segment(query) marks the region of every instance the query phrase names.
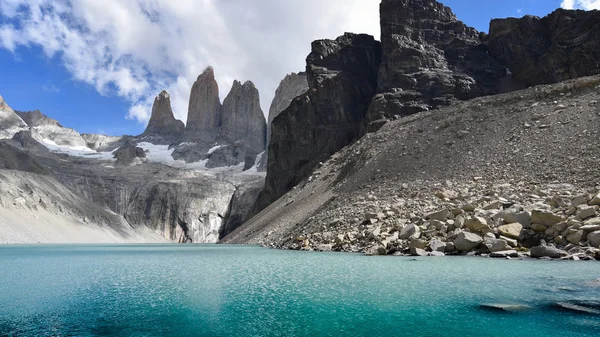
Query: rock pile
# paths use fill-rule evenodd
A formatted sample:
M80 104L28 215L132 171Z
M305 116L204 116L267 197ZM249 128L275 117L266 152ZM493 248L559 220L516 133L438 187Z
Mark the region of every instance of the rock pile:
M426 190L421 182L418 193L408 183L405 190L414 197L391 197L380 199L374 194L359 197L339 208L323 213L308 222L317 221L322 224L322 232L299 235L284 242L280 248L329 251L362 252L372 255L399 255L436 256L464 254L497 257L522 257L576 259L600 259L600 192L591 193L568 184L533 185L523 182L496 184L489 186L476 182L458 184L448 181L441 186L432 185Z

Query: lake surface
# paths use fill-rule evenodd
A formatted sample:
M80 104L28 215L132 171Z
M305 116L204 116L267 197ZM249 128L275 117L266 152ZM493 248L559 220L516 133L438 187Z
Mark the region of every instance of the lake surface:
M384 257L369 257L353 254L280 251L246 246L194 245L41 245L37 246L0 246L0 336L304 336L600 336L600 316L577 314L554 309L550 303L566 300L600 300L600 287L587 283L600 277L600 262L525 261L459 257L426 258ZM484 310L478 306L482 303L529 304L532 310L509 313Z

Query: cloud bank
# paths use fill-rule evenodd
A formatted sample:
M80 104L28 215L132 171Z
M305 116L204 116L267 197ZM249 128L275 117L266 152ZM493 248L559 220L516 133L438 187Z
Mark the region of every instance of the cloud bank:
M561 7L565 9L571 9L596 10L600 10L600 0L563 0L561 4Z
M190 88L197 77L208 64L214 66L222 100L227 94L234 79L253 81L260 91L262 110L267 110L280 80L289 72L304 70L304 60L310 49L310 41L322 38L334 38L346 31L366 33L379 37L378 0L263 0L259 1L229 0L1 0L0 5L0 47L16 53L19 47L39 46L46 56L62 63L75 80L87 83L103 94L120 96L131 105L128 116L144 123L149 120L153 98L164 88L170 92L176 117L186 122Z

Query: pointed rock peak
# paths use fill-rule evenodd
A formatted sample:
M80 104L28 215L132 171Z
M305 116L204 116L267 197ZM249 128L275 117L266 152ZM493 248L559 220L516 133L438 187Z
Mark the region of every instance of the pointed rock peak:
M214 70L212 66L207 66L204 71L199 75L197 80L199 81L202 79L210 79L214 80Z
M170 95L166 90L162 90L158 96L157 95L156 99L170 99Z
M56 120L49 117L45 115L39 110L35 110L33 111L25 112L17 111L14 112L29 126L36 127L34 126L53 125L61 127L63 126Z
M170 139L179 137L184 130L184 126L182 122L174 118L174 115L171 107L170 96L168 92L163 90L156 97L152 109L151 117L147 127L143 134L144 135L153 135L165 137Z
M246 87L255 88L255 86L253 82L249 80L245 82L244 82L243 86Z
M12 110L5 101L1 95L0 98L0 110L7 110L12 111Z
M209 66L198 77L192 87L189 100L187 121L185 130L184 141L191 142L201 141L207 143L213 143L216 139L218 128L221 123L221 105L219 95L219 88L214 76L214 72L213 68Z

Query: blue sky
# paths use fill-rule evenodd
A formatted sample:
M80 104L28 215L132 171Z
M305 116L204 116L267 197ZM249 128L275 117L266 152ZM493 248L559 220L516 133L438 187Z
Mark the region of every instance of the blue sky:
M288 72L302 70L311 40L320 37L332 38L348 30L375 34L378 29L376 8L378 0L358 0L336 19L325 15L321 17L322 25L315 24L317 10L304 12L290 5L277 7L277 1L258 9L240 9L239 13L206 22L204 27L194 26L198 18L190 18L189 35L186 25L187 12L192 8L170 8L164 25L160 25L162 18L150 15L151 21L139 24L157 25L138 32L135 26L125 25L137 17L135 13L121 25L107 14L99 14L97 9L75 4L73 8L55 8L52 17L43 11L23 17L14 12L31 5L23 0L0 0L0 33L0 94L14 110L39 110L62 123L83 133L138 134L143 131L153 97L164 87L175 96L174 108L177 117L185 119L188 95L193 81L203 68L210 64L215 68L221 88L221 100L225 97L228 86L234 79L254 81L261 91L263 111L268 111L268 104L279 81ZM444 4L451 7L461 20L481 31L487 31L490 19L529 14L544 16L560 6L562 0L445 0ZM222 2L209 9L197 9L206 17L214 18L216 13L231 12L231 8L222 8ZM133 13L137 7L130 7L130 0L106 0L105 7L112 2ZM228 23L245 22L245 30L236 32ZM163 39L172 41L161 41L161 27L168 31ZM314 6L325 6L318 0L313 0ZM91 24L84 32L78 31L87 23ZM65 22L78 24L64 28ZM141 6L145 13L154 9ZM262 16L273 18L268 24ZM321 8L320 12L336 8ZM130 30L138 34L123 34ZM123 16L116 10L115 17ZM250 3L241 1L241 6ZM370 15L359 15L367 11ZM172 29L169 25L179 25Z

